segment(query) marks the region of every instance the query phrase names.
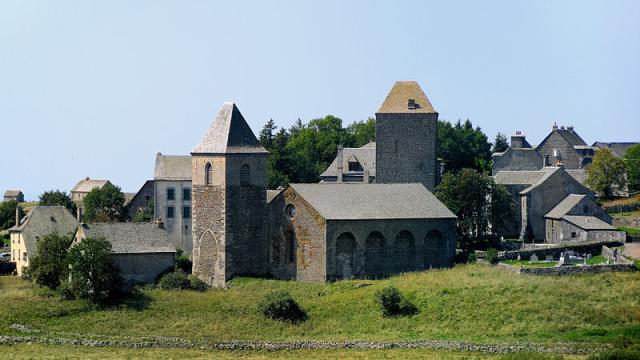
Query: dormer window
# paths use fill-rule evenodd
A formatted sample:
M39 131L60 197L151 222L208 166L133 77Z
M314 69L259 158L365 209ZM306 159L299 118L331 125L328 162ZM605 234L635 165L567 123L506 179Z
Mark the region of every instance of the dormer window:
M415 100L416 99L408 99L408 109L413 110L418 108L417 104Z

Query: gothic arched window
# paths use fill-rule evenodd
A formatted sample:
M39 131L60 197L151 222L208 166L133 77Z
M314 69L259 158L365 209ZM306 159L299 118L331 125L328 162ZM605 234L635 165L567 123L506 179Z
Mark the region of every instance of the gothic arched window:
M205 167L205 185L212 185L212 167L210 163L207 163Z
M250 169L248 165L244 163L241 167L240 172L240 185L245 187L250 185Z

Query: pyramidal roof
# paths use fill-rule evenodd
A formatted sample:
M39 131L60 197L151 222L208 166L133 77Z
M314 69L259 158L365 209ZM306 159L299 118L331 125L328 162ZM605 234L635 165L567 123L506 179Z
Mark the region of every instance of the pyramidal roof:
M199 144L193 150L192 154L252 153L269 153L259 143L253 132L236 106L233 102L225 102Z
M430 102L419 84L415 81L397 81L385 99L378 111L378 113L436 113Z

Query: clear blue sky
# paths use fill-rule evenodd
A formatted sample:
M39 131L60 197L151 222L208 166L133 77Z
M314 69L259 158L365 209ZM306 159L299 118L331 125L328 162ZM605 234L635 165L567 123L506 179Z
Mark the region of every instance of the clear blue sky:
M83 177L110 179L125 191L134 192L153 175L155 153L186 154L192 150L224 101L235 101L256 133L270 117L280 126L289 126L299 117L304 121L329 114L341 117L346 124L373 116L395 80L418 80L442 118L452 120L469 118L492 138L499 132L524 131L531 143L538 143L549 131L552 124L573 125L586 141L640 141L640 1L252 1L54 1L2 0L0 4L0 189L21 188L30 199L47 189L68 190Z

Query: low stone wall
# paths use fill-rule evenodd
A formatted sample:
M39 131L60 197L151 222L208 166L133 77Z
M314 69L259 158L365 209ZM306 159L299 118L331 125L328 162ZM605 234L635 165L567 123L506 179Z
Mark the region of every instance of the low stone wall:
M552 267L530 268L520 268L504 264L498 264L506 269L518 273L539 276L558 276L582 274L587 274L607 272L630 272L637 271L637 268L632 264L622 264L600 265L576 266L562 266Z
M554 260L558 260L561 253L568 250L572 250L577 253L587 253L593 255L599 255L601 252L603 244L604 245L611 247L623 246L623 242L613 242L609 241L605 242L597 241L599 242L588 242L565 244L554 246L549 246L537 248L529 248L513 251L506 251L500 254L499 260L516 260L519 254L522 260L529 260L534 253L539 259L544 260L548 255L552 256Z

